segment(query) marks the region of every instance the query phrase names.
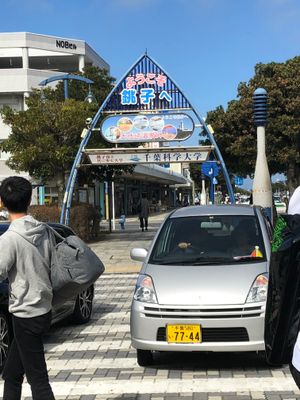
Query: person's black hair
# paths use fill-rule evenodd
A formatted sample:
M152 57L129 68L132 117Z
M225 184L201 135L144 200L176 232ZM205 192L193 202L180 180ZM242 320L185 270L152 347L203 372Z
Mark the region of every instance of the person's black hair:
M142 193L142 198L147 198L147 193Z
M2 203L6 207L9 212L18 213L26 213L28 208L30 204L32 192L32 186L30 182L26 179L21 177L14 176L6 178L2 181L0 189L0 195Z

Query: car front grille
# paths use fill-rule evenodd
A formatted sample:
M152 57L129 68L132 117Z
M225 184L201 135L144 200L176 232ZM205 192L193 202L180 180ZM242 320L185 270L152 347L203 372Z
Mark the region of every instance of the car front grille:
M243 318L260 317L264 312L264 308L260 305L245 305L238 307L200 307L166 307L144 306L144 316L149 318L190 319L222 319Z
M237 327L235 328L202 328L201 333L202 331L202 342L248 342L249 340L247 329L242 327ZM166 327L159 327L157 333L157 341L166 341Z

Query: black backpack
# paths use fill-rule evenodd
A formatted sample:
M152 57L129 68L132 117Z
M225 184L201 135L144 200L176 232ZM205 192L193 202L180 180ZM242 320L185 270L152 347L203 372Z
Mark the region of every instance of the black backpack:
M58 238L59 242L55 245L51 244L51 257L50 278L53 290L53 302L55 303L73 298L93 284L105 270L104 265L96 254L92 251L88 245L75 235L71 235L65 238L60 235L53 229L47 225L48 231Z

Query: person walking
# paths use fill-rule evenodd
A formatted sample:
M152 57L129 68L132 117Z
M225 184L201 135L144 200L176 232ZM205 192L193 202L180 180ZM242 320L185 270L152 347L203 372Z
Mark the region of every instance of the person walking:
M20 400L23 380L25 375L30 386L33 400L55 400L50 384L45 359L42 336L48 331L51 321L52 288L49 276L50 272L51 250L52 244L46 226L27 214L27 211L31 201L32 187L29 181L21 177L10 177L3 180L0 189L0 197L3 204L8 210L11 223L8 230L0 237L0 280L9 279L9 311L12 316L12 322L14 334L2 375L4 381L3 400Z
M143 192L142 197L140 204L139 221L140 219L140 227L144 233L144 228L147 232L148 231L148 227L149 209L149 202L147 198L145 192L144 194Z

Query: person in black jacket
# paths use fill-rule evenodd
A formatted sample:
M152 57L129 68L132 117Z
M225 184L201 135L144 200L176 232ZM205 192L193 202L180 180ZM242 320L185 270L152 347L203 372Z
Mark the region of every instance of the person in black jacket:
M297 340L294 347L292 363L291 361L290 366L290 370L296 384L297 384L298 388L300 388L300 333L299 331ZM289 202L288 213L288 214L292 215L299 214L300 216L300 186L298 186L296 190L294 192Z

